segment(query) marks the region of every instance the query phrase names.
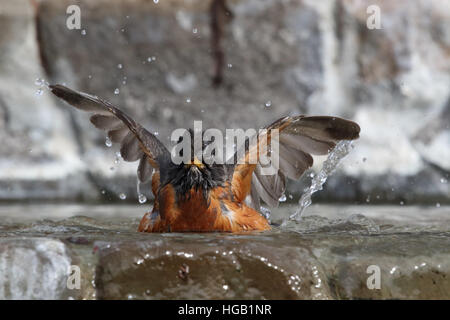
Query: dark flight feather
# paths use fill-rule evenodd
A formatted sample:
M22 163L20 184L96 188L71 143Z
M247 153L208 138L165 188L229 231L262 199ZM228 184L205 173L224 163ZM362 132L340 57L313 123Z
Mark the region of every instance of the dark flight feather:
M95 96L73 90L61 85L51 85L50 88L53 94L80 110L93 113L90 120L95 127L106 131L110 140L115 143L120 143L120 150L122 158L126 161L136 161L140 159L140 173L138 169L138 177L141 182L148 181L151 177L152 172L143 161L148 161L148 164L158 169L161 161L165 161L170 157L170 153L162 143L151 133L144 128L123 112L109 103Z
M279 165L277 172L271 175L262 175L260 162L257 164L254 170L249 172L248 168L249 164L242 164L234 166L234 170L243 174L252 174L250 192L248 202L253 204L254 209L260 210L260 198L268 205L273 207L278 205L278 200L285 191L285 177L297 180L302 176L305 171L313 165L313 160L311 155L326 155L333 149L338 141L343 140L353 140L359 138L360 127L354 122L336 117L320 116L297 116L293 117L282 117L266 127L270 135L270 129L279 129L279 144L278 149L272 145L272 152L277 152L279 156ZM248 146L246 146L246 155L252 149ZM265 136L257 142L265 141ZM237 159L237 152L233 157Z

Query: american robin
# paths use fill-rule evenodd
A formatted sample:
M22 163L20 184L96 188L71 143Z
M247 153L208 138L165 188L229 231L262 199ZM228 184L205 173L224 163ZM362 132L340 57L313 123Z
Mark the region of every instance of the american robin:
M61 85L50 85L52 93L78 109L93 113L90 120L95 127L106 130L109 138L112 142L120 144L120 153L125 161L135 161L140 160L137 172L138 178L141 182L151 181L152 189L155 198L152 211L145 214L140 223L138 231L147 232L233 232L269 230L270 226L267 220L260 212L260 199L270 206L277 206L280 196L285 192L286 178L297 179L314 163L311 155L323 155L328 153L339 140L352 140L358 138L360 129L356 123L336 117L320 116L302 116L284 117L267 126L265 131L259 134L256 144L246 144L241 160L230 164L208 163L194 156L186 163L175 164L169 151L157 137L123 112L109 103L89 94L75 91ZM277 149L279 162L278 168L270 175L262 174L263 168L258 155L256 163L248 160L256 150L264 149L263 143L269 144L275 128L279 137ZM267 139L259 139L262 134Z

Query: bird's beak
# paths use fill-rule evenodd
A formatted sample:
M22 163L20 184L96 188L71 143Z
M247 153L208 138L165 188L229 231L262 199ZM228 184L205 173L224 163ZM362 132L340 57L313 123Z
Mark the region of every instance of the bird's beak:
M204 166L204 164L196 157L195 156L193 161L186 164L187 166L192 167L190 166L195 166L199 168L203 168Z

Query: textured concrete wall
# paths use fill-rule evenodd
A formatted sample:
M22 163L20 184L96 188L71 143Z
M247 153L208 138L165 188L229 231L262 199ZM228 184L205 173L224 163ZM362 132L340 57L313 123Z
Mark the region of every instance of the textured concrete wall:
M331 177L318 197L328 200L410 203L414 201L446 202L450 200L449 174L450 170L450 37L448 4L439 0L389 1L237 0L228 2L229 13L219 10L215 16L222 34L219 38L224 57L223 80L219 86L213 86L217 53L213 55L210 1L197 0L185 1L104 0L88 1L46 0L40 1L2 0L0 17L0 199L118 199L118 194L125 193L129 199L136 198L134 164L115 163L114 149L105 147L105 134L91 127L86 115L78 113L55 99L45 89L42 95L36 94L35 78L42 78L51 83L64 83L73 88L95 94L119 106L168 143L168 136L173 129L193 126L193 120L203 120L204 127L229 128L258 128L282 116L290 114L330 114L354 119L362 126L361 138L337 174ZM369 30L366 26L367 6L374 3L380 6L382 30ZM81 9L81 30L69 30L66 26L68 4L78 4ZM308 180L289 186L296 198Z

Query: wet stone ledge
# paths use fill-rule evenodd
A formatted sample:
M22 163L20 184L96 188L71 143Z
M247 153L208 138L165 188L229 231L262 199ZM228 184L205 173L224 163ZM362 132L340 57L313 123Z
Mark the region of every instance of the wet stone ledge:
M320 233L302 234L292 231L274 231L262 234L244 235L210 234L177 234L147 235L112 230L110 235L95 235L96 228L91 225L91 234L77 234L56 238L12 238L0 240L0 293L2 299L26 298L63 299L417 299L450 299L450 242L448 233L395 233L374 235L359 229L340 231L334 227L327 232L323 228ZM81 286L79 290L67 288L67 268L71 265L80 266ZM369 289L367 283L373 271L368 273L368 266L376 266L380 269L379 289ZM61 234L74 231L67 228L52 229L53 236L58 230ZM110 240L113 233L117 239Z

